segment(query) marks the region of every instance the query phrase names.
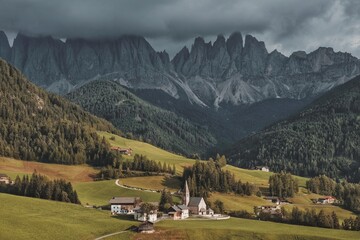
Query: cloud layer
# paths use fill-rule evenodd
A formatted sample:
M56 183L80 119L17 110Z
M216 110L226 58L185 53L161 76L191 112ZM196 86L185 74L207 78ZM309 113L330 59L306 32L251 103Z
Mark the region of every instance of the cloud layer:
M134 34L143 36L149 39L157 49L168 49L171 54L180 48L185 44L189 45L192 39L197 36L203 36L211 39L219 33L227 35L235 31L249 33L266 42L270 49L276 48L286 54L301 49L309 51L321 46L333 46L335 50L352 52L356 56L360 57L360 1L354 0L251 0L229 0L225 1L211 0L105 0L63 0L59 1L39 0L0 0L0 29L12 32L21 32L34 35L50 35L61 38L73 38L77 37L90 38L113 38L125 34Z

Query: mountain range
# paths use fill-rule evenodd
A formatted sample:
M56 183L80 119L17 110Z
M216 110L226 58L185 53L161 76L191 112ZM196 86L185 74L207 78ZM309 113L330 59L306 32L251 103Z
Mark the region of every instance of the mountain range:
M68 39L64 42L50 37L29 37L19 33L15 39L11 48L4 33L0 31L0 57L8 61L20 70L32 81L38 85L53 92L64 94L90 81L98 79L114 80L131 89L159 89L176 99L183 98L197 105L216 109L227 103L233 105L248 104L258 102L267 99L280 98L301 99L315 96L347 81L360 73L360 61L348 53L336 52L331 48L322 47L308 54L303 51L294 52L288 58L276 50L268 53L264 43L247 34L244 41L241 33L235 32L227 39L220 34L214 43L206 43L202 37L196 38L190 50L185 46L171 61L167 52L156 52L145 38L137 36L124 36L117 39L98 40Z
M144 37L136 36L125 36L115 39L73 39L61 40L50 37L30 37L19 33L11 47L5 34L0 31L0 57L6 60L17 68L33 82L49 91L62 94L93 114L111 121L118 129L171 151L189 155L196 153L211 154L222 151L243 138L259 131L269 125L294 115L313 100L335 87L360 74L360 60L348 53L336 52L331 48L322 47L308 54L303 51L294 52L288 58L276 50L268 53L264 43L249 34L244 37L238 32L231 34L229 38L219 35L214 43L206 42L200 37L196 38L190 50L186 46L171 59L166 52L156 52Z

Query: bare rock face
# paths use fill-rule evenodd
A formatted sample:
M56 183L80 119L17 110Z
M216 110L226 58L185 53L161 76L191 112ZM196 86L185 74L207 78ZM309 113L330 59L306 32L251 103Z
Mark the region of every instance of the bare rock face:
M360 73L360 61L356 58L347 53L334 52L332 48L320 48L309 54L303 51L295 52L288 58L276 50L268 54L264 43L249 35L245 36L245 43L243 47L242 37L240 33L233 33L226 41L221 35L213 44L204 42L200 37L196 39L190 52L185 48L172 61L175 70L180 78L184 80L201 101L208 103L213 102L212 106L219 107L221 103L245 104L257 102L271 98L287 98L300 99L313 96L329 90L334 87L347 81ZM225 45L227 52L223 51Z
M326 91L360 74L360 61L349 53L334 52L332 48L320 48L313 52L308 54L302 51L295 52L288 57L275 50L269 54L264 43L247 34L244 41L240 32L235 32L227 39L220 34L214 43L206 42L200 37L196 38L190 50L185 46L171 61L167 52L156 52L143 37L133 36L124 36L118 39L98 40L69 39L65 42L48 37L30 37L20 34L15 38L13 47L10 47L5 34L0 31L0 56L17 67L30 79L35 83L51 91L64 94L89 82L97 79L114 80L127 87L138 89L160 89L175 98L186 97L190 102L201 106L220 107L222 103L239 104L248 104L271 98L288 98L299 99L313 96Z
M0 31L0 57L7 61L8 61L11 55L11 50L7 37L3 31Z

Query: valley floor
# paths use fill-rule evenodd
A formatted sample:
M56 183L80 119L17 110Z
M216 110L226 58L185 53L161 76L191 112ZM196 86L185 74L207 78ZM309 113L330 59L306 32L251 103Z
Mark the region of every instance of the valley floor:
M109 234L124 231L134 225L139 224L130 217L111 217L108 211L103 211L85 207L78 205L4 194L0 194L1 211L0 232L0 239L4 240L29 239L53 240L60 239L94 239ZM129 231L105 239L194 239L198 240L219 239L273 240L278 239L291 240L308 239L312 240L351 239L360 239L360 233L349 231L318 228L290 225L252 220L232 218L224 221L200 220L195 221L187 220L172 221L170 220L162 221L156 224L156 233L152 234L139 234Z

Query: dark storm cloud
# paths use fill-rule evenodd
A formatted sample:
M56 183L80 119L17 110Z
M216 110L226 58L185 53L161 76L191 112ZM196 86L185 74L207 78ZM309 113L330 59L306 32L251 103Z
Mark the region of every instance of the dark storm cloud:
M235 31L240 31L244 33L251 33L268 44L270 48L277 48L288 53L295 49L301 49L310 50L316 46L330 44L339 50L358 51L359 37L354 30L359 28L358 24L360 5L358 0L260 0L228 0L224 1L214 0L60 0L0 0L0 28L12 32L22 32L35 35L50 35L61 38L78 37L90 38L117 37L124 34L133 34L145 36L153 43L157 41L158 48L165 48L169 47L171 52L175 45L179 42L179 48L196 36L202 36L212 38L220 33L227 35ZM344 34L348 35L345 40L342 38Z

